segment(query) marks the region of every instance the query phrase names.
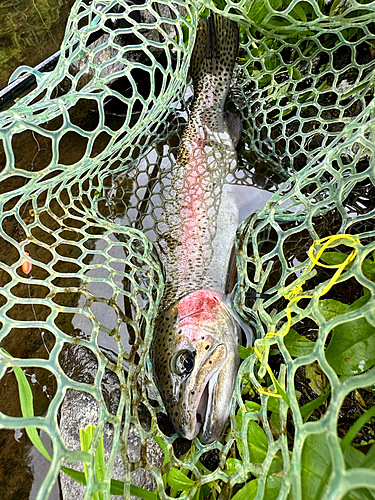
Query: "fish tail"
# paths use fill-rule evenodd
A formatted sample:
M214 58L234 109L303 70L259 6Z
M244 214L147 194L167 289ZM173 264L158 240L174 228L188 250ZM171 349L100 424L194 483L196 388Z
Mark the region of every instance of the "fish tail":
M239 43L239 33L237 24L233 21L226 18L212 11L208 19L200 19L198 26L195 45L191 60L191 73L193 80L195 91L199 91L202 84L203 79L213 80L215 85L215 93L220 99L225 101L229 88L238 51Z

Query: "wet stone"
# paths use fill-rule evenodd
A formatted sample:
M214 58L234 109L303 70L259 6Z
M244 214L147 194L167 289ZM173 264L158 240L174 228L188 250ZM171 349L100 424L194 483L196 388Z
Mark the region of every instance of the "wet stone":
M79 428L85 428L89 425L96 425L98 421L98 405L95 399L87 393L73 390L68 390L62 405L61 410L60 430L62 438L70 450L80 450L80 445ZM61 493L64 500L75 498L77 500L83 499L85 494L85 487L61 472L60 475ZM113 428L106 424L103 431L105 454L105 458L108 459L113 437ZM115 460L112 476L115 479L123 480L123 471L121 455L118 453ZM70 467L78 470L83 471L83 464L80 462L71 463L63 462L64 466Z
M69 450L81 450L80 442L79 429L85 428L89 425L94 425L98 424L99 410L98 404L94 397L86 392L69 389L63 401L61 408L60 428L61 436ZM102 387L108 388L103 392L106 405L110 412L114 415L119 404L120 394L118 376L106 369ZM85 493L85 487L64 474L60 473L61 494L63 500L83 500ZM138 431L135 426L131 426L129 432L127 443L127 455L130 462L137 462L141 456L141 441ZM153 491L156 487L156 482L151 473L141 467L131 472L131 484ZM147 439L147 459L152 466L161 467L164 459L163 453L155 441ZM103 433L105 456L107 462L112 448L113 434L113 426L106 422ZM120 452L118 452L115 459L112 475L113 479L123 480L123 460ZM81 350L81 354L74 359L76 364L84 364L87 359L87 351ZM65 461L62 465L83 471L83 466L81 462L69 463ZM111 498L121 498L112 494ZM139 497L132 497L134 500ZM75 346L76 351L79 346ZM65 371L69 373L70 369ZM88 357L92 356L91 352Z
M138 431L134 425L131 425L128 436L127 447L127 454L130 462L136 462L141 459L141 440ZM163 465L164 455L161 449L157 443L154 440L150 439L147 442L147 459L150 465L156 467L160 467ZM153 482L154 486L154 490L156 487L156 482Z

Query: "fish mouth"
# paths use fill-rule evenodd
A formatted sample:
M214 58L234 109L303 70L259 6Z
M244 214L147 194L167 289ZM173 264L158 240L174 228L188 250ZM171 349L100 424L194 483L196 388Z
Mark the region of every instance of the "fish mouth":
M231 350L221 343L206 357L205 362L196 369L195 373L186 389L185 407L185 411L181 410L179 432L180 436L192 441L201 431L200 440L203 445L210 444L219 438L230 413L231 401L239 364L239 360L236 349Z
M207 444L216 440L219 436L221 429L213 431L212 426L212 413L214 405L215 394L215 387L217 383L220 370L222 368L222 364L212 373L203 390L200 398L196 413L196 435L201 428L203 431L201 438L202 444ZM213 436L207 437L207 430L209 434L214 434Z
M195 361L193 370L181 380L180 398L172 419L176 424L176 430L184 439L192 440L200 433L199 438L202 444L209 444L219 439L230 413L231 403L240 360L237 352L238 336L240 328L230 315L226 313L226 308L222 307L214 311L214 318L203 322L200 318L192 321L194 315L191 313L191 321L184 323L189 314L188 310L184 311L184 317L179 323L182 329L181 338L185 341L180 344L186 349L189 340L202 332L206 332L202 338L206 342L194 341Z
M196 419L197 423L201 425L205 423L206 416L209 397L208 386L209 388L209 381L208 381L204 389L199 402L196 414Z
M222 428L215 425L215 417L213 420L213 413L217 408L215 410L215 387L218 381L218 377L221 366L209 379L203 391L199 404L196 416L197 422L199 422L202 430L201 439L202 444L208 444L216 440L220 435Z
M201 429L200 441L205 445L209 444L219 439L230 413L231 402L236 378L239 364L239 359L236 348L229 349L221 343L218 353L221 352L220 361L215 368L211 370L206 379L201 385L203 388L197 398L198 403L195 415L195 437Z
M213 373L207 382L205 387L203 390L198 406L196 414L196 418L198 423L204 427L208 426L206 420L210 412L206 410L210 410L212 406L213 394L215 385L217 381L217 377L221 367L220 365L217 370Z
M185 438L191 440L197 436L201 428L205 428L209 425L210 409L212 406L212 401L215 399L214 394L214 390L217 379L217 376L225 362L227 352L226 347L222 344L218 344L205 359L204 363L197 368L195 374L191 379L187 388L186 407L187 418L184 418L184 424L179 426L180 435Z
M196 416L197 421L203 429L207 428L208 424L208 420L210 413L211 408L212 410L212 404L214 388L217 381L218 373L221 367L212 375L203 390L201 398L198 405Z

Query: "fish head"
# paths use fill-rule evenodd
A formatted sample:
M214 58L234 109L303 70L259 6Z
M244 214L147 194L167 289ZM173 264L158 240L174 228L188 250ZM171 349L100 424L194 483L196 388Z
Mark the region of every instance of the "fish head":
M205 444L215 441L220 435L230 412L231 400L240 360L236 350L241 334L241 328L225 304L220 294L211 290L204 289L190 293L168 309L162 312L157 319L151 353L155 381L171 420L177 433L187 439L194 439L202 428L201 442Z

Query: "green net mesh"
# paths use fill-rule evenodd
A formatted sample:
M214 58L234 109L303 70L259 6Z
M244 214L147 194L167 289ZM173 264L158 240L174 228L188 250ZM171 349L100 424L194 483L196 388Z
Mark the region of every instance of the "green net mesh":
M62 46L64 51L53 73L36 73L37 87L1 114L0 250L1 256L1 346L0 373L10 395L18 388L11 367L21 367L30 379L36 375L40 385L30 384L35 397L38 390L48 393L48 408L34 408L35 417L7 410L6 397L0 407L0 429L36 428L46 433L52 444L52 462L36 498L48 498L63 462L85 462L89 467L85 499L99 489L109 499L109 483L117 452L121 452L125 481L124 499L130 496L131 471L143 467L154 476L161 499L172 493L162 476L173 466L191 474L191 484L185 487L184 499L210 494L227 498L252 477L246 498L373 498L375 474L371 467L359 467L345 455L337 431L338 416L346 396L352 391L375 384L375 369L364 359L358 359L358 371L340 379L326 357L327 338L334 327L362 318L375 328L375 286L362 266L375 249L374 106L373 98L375 2L251 0L197 3L164 1L128 4L124 1L75 2ZM267 204L239 227L236 244L239 287L235 299L237 310L257 331L256 351L244 360L238 376L229 426L222 441L203 447L197 439L187 447L165 423L164 410L152 382L148 351L152 335L152 321L163 292L163 275L152 244L154 226L163 202L163 185L173 164L191 98L185 86L199 16L207 14L207 7L239 22L241 29L241 45L230 98L241 112L243 129L239 150L239 167L230 182L258 185L275 192ZM70 449L59 431L58 412L68 388L90 395L98 402L98 423L91 449L85 452ZM295 389L298 370L316 361L332 388L323 418L306 420L301 413ZM326 292L334 270L312 265L308 253L314 241L343 232L356 237L331 242L336 251L358 250L352 264ZM290 403L261 391L259 413L246 406L245 384L261 389L273 347L283 355L274 372ZM98 483L92 469L95 451L105 424L112 426L113 438L104 481ZM327 476L321 492L307 490L312 472L305 467L306 459L324 443ZM315 340L314 348L304 355L292 356L282 335L276 335L287 323L287 310L291 316L291 326L302 338ZM323 296L352 304L365 289L369 299L358 308L327 319L318 307ZM77 347L90 355L92 371L91 377L74 377L63 362L75 354ZM170 459L163 468L148 460L147 445L152 437L162 438ZM121 389L115 409L106 404L105 379L111 371ZM127 453L129 432L137 428L142 452L136 461ZM288 292L304 282L300 300L292 302ZM103 34L94 44L86 45L89 35L101 29ZM277 402L277 422L269 420L267 411ZM245 446L249 433L257 436L259 447ZM293 446L288 441L286 427L294 421ZM207 452L215 457L213 471L207 465ZM268 299L254 299L254 291L270 294ZM12 78L32 70L21 66ZM102 347L104 338L114 354Z

